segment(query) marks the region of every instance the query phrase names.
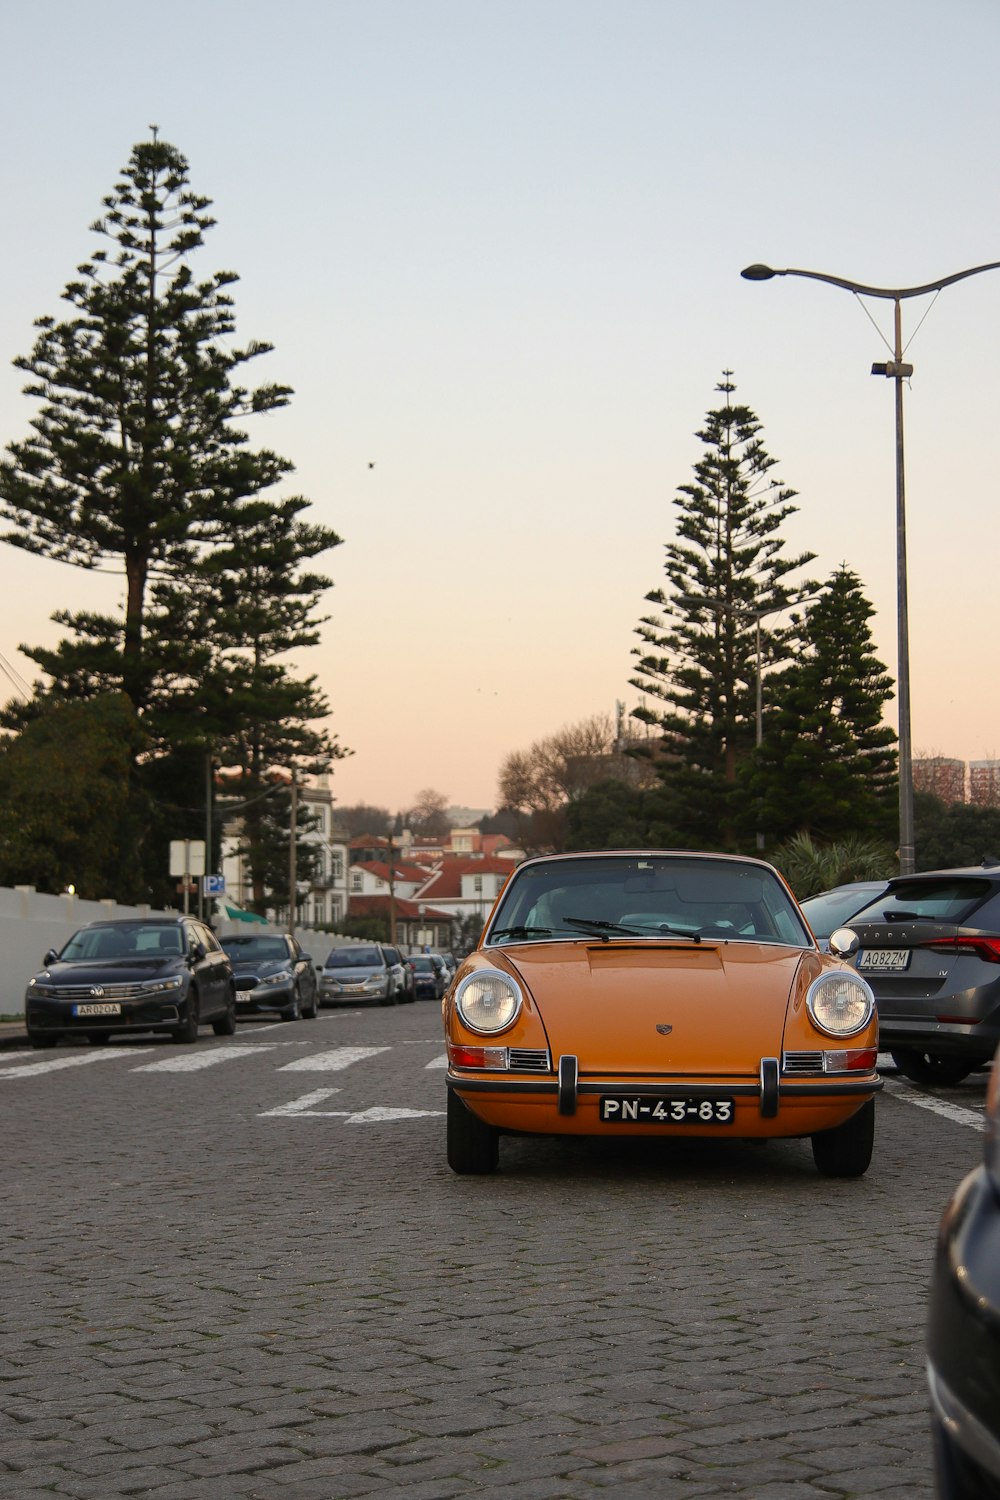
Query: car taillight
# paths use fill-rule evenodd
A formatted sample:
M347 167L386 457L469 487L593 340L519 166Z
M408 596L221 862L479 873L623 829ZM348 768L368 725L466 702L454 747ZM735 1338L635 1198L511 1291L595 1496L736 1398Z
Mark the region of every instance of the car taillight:
M507 1047L484 1047L448 1042L449 1061L452 1067L509 1070L509 1053Z
M1000 937L955 936L947 938L932 939L918 946L938 951L976 956L983 961L1000 964Z

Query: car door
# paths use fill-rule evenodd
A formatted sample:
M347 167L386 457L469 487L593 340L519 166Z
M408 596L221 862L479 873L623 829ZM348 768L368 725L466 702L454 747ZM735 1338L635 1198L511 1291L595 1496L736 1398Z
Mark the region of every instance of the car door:
M198 921L191 921L189 925L188 951L199 994L201 1020L207 1020L224 1012L228 1003L231 968L229 959L212 930Z

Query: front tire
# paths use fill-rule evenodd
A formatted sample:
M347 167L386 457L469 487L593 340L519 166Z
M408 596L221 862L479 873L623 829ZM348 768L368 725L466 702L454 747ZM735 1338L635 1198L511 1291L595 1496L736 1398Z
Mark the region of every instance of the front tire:
M28 1029L28 1038L30 1046L34 1049L45 1049L55 1047L58 1040L58 1034L50 1034L43 1032L35 1031Z
M297 987L294 992L292 1001L289 1007L280 1013L280 1019L284 1022L296 1022L300 1020L302 1016L300 995Z
M854 1116L835 1128L814 1134L811 1139L814 1162L821 1175L836 1178L854 1178L862 1176L870 1164L873 1152L875 1112L874 1100L870 1098Z
M226 1013L222 1017L212 1021L213 1033L218 1036L233 1036L237 1030L235 997L231 992L228 997Z
M454 1091L449 1090L447 1101L447 1162L454 1173L462 1175L489 1175L496 1171L499 1161L499 1132L474 1116Z
M186 1014L184 1022L174 1030L174 1037L177 1042L187 1044L195 1043L198 1039L200 1023L200 1011L197 991L192 987L189 992L187 1002Z
M912 1081L929 1086L949 1086L961 1082L980 1065L974 1061L911 1049L901 1049L890 1054L898 1070Z

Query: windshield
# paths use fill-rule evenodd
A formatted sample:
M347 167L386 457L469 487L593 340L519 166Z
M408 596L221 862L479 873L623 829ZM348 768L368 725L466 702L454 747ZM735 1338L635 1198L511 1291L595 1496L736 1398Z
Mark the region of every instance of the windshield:
M792 899L775 874L765 866L735 859L692 858L683 855L613 856L569 857L522 866L511 878L485 939L486 944L552 939L634 937L756 941L812 946Z
M941 879L913 880L896 880L881 896L863 907L851 920L859 923L921 919L961 923L995 888L986 879L949 877Z
M381 954L377 949L369 947L337 949L331 952L326 961L326 968L360 968L381 967L385 964Z
M256 960L284 960L288 955L284 938L271 936L250 937L226 938L223 942L223 947L230 956L236 959L246 958Z
M435 972L436 966L429 957L415 956L409 960L416 971L425 973L428 972Z
M62 960L96 960L140 957L175 956L183 953L183 937L180 927L135 924L119 926L109 925L84 928L73 936L59 954Z

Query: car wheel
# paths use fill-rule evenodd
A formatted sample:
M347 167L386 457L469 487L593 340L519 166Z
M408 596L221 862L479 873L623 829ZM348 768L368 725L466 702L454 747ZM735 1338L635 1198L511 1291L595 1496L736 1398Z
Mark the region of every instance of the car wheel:
M386 994L380 998L378 1002L380 1006L390 1006L396 1003L395 993L391 990L387 990Z
M319 1012L319 1003L318 990L314 989L311 1004L309 1008L303 1011L303 1017L307 1019L317 1019Z
M188 994L185 1021L175 1029L173 1034L176 1041L187 1044L193 1043L198 1040L200 1021L199 1002L197 992L192 986Z
M225 1014L220 1018L215 1019L212 1024L214 1034L220 1036L231 1036L235 1034L237 1029L235 996L230 993Z
M870 1163L873 1151L875 1106L873 1099L869 1099L856 1114L839 1126L813 1135L811 1141L815 1165L821 1174L828 1177L854 1178L863 1175Z
M295 989L291 1005L280 1013L281 1020L287 1022L296 1022L300 1020L302 1016L301 1001L298 989Z
M915 1050L901 1049L890 1054L898 1070L905 1076L913 1081L930 1086L947 1086L959 1083L979 1066L979 1062Z
M93 1045L102 1045L107 1044L110 1040L110 1032L93 1032L88 1034L88 1041Z
M43 1032L33 1031L28 1029L28 1038L30 1046L35 1049L44 1049L56 1046L58 1039L58 1034L50 1034Z
M449 1091L447 1101L447 1158L449 1167L459 1175L487 1175L496 1171L499 1160L499 1131L477 1119L453 1091Z

